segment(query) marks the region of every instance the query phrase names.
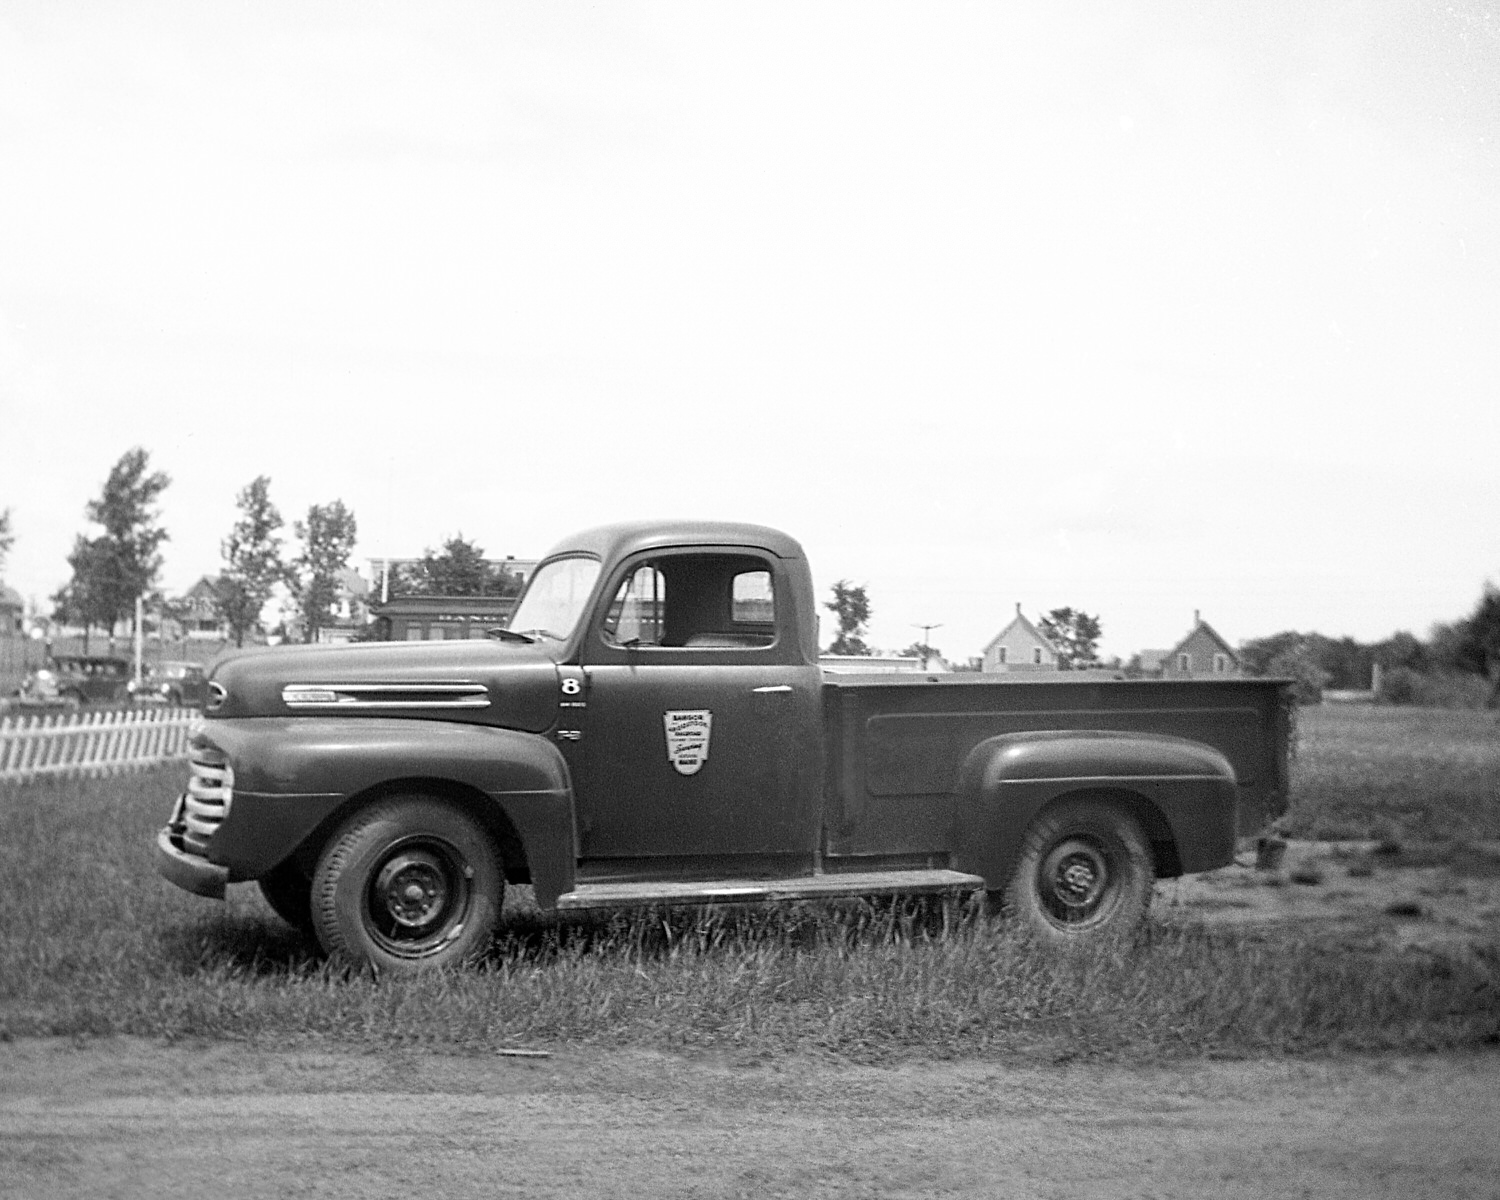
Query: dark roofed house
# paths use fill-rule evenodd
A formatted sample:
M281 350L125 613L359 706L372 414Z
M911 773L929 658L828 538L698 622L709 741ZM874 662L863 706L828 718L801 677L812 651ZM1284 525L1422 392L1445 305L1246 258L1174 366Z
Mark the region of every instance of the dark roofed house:
M1160 663L1164 678L1231 677L1243 674L1242 665L1233 647L1206 622L1201 619L1201 614L1195 609L1193 627L1185 637L1164 656Z
M230 635L217 606L218 589L221 577L206 575L199 578L183 595L183 621L184 631L189 639L198 640L210 639L227 640Z
M370 610L375 620L377 640L427 640L482 639L489 628L506 625L517 603L517 597L398 596L388 601L372 605Z

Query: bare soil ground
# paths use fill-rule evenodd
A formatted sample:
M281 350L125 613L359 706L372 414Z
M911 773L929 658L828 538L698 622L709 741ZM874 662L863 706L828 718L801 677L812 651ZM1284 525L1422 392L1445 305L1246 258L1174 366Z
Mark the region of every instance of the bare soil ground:
M804 1058L758 1059L570 1048L540 1060L403 1051L270 1050L225 1043L172 1045L133 1039L86 1041L24 1039L0 1044L0 1197L264 1196L705 1197L1149 1196L1500 1197L1500 1053L1248 1061L1195 1061L1156 1067L1095 1062L917 1062L868 1067ZM1374 844L1293 843L1277 871L1258 871L1251 862L1161 887L1156 912L1162 920L1231 922L1411 951L1454 946L1500 925L1500 847L1412 848L1382 855Z
M1500 930L1500 844L1386 846L1376 842L1328 842L1292 841L1276 870L1256 869L1254 853L1244 854L1230 867L1159 884L1153 908L1159 919L1257 926L1395 949L1455 948Z
M1145 1196L1495 1197L1500 1190L1500 1053L1326 1061L1202 1062L1165 1067L944 1063L872 1068L794 1060L761 1064L626 1052L569 1051L541 1061L410 1054L269 1053L223 1043L194 1048L112 1039L94 1044L26 1040L0 1048L0 1192L13 1197L174 1196L714 1197Z

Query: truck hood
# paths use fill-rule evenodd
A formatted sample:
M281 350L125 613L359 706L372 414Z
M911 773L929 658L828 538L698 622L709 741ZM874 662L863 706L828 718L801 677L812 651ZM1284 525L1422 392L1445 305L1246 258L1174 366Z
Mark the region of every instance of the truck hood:
M206 714L210 719L291 715L394 716L438 719L540 732L554 724L558 698L558 669L544 642L533 645L477 640L448 642L372 643L337 646L282 647L234 656L221 661L212 673Z

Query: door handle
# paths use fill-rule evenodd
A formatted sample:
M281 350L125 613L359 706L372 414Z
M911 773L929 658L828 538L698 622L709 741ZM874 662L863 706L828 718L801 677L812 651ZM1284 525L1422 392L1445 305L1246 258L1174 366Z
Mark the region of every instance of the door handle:
M790 693L794 690L792 686L783 684L759 687L753 689L753 694L767 695L772 694L785 694Z

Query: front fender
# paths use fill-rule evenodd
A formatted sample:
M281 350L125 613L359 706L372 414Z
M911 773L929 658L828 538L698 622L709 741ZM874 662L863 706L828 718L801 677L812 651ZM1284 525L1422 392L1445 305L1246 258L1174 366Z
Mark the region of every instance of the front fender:
M1148 838L1172 855L1165 863L1159 853L1158 872L1190 873L1228 864L1235 853L1236 773L1223 753L1203 743L1164 735L1127 732L1066 730L1007 734L984 740L972 750L961 767L953 836L955 868L983 876L992 891L1003 887L1015 869L1027 828L1044 807L1063 796L1083 792L1111 794L1140 821Z
M193 746L222 750L234 769L234 797L228 814L207 845L207 858L228 868L230 882L256 878L287 857L353 796L403 780L443 782L485 795L505 813L523 843L539 904L547 905L572 886L576 847L571 786L567 766L556 746L540 735L486 726L401 718L293 718L226 719L206 722L194 736Z

